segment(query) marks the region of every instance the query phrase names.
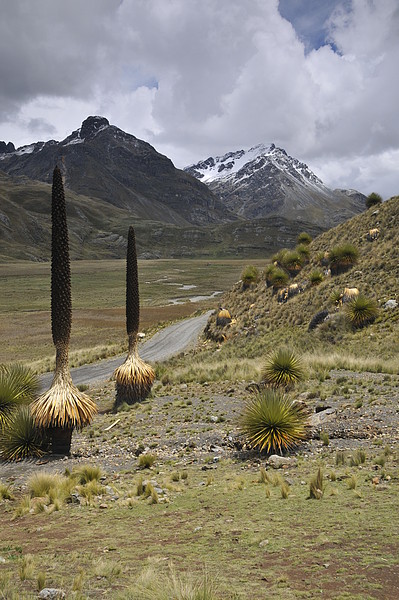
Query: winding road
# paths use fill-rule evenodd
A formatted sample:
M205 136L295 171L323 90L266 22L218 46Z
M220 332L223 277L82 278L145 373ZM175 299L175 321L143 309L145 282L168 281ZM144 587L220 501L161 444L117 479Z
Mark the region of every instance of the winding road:
M201 332L202 332L212 311L208 311L202 315L178 322L161 330L148 340L141 344L140 343L139 352L141 358L151 363L163 361L195 345ZM97 363L85 365L71 369L71 374L75 385L82 384L91 384L100 382L109 379L116 368L123 362L125 355L120 355L114 358L103 360ZM50 386L53 377L53 373L47 373L40 377L42 388L46 389Z

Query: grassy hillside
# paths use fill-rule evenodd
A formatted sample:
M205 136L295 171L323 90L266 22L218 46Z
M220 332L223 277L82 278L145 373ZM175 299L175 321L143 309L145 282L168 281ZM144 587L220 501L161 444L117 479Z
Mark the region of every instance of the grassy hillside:
M105 259L125 257L128 226L134 224L140 255L145 258L186 257L234 257L270 255L283 244L292 244L299 232L305 228L315 235L322 231L320 227L278 217L253 221L243 221L203 227L186 224L182 226L152 220L161 216L150 211L145 219L139 218L126 209L115 206L98 198L91 198L65 189L66 196L71 259ZM23 177L11 177L0 171L0 262L19 260L48 261L50 257L51 224L50 220L51 204L51 185Z
M346 368L366 369L399 372L399 308L384 308L385 303L391 299L399 300L399 264L397 250L399 243L399 197L394 197L377 208L373 208L343 224L317 237L310 245L310 259L297 276L288 282L303 285L304 291L281 305L271 287L267 287L262 272L259 282L244 290L241 281L237 282L230 291L222 297L221 304L228 309L236 322L222 329L216 327L216 315L212 316L209 325L210 334L216 338L222 333L228 338L221 344L215 359L215 343L207 341L201 354L196 356L195 371L190 365L176 366L173 377L181 381L199 376L207 379L256 377L261 366L261 358L276 347L289 345L311 364L319 363ZM349 327L343 316L343 308L337 310L332 299L333 294L343 291L345 287L357 287L360 293L376 301L378 308L378 315L375 322L366 327L356 330ZM311 286L309 280L312 271L325 269L320 264L320 257L336 246L349 243L353 244L359 251L358 263L346 272L336 276L326 276L318 286ZM312 331L307 330L313 316L320 310L329 310L330 318ZM371 243L367 238L368 230L378 227L380 232L379 238Z

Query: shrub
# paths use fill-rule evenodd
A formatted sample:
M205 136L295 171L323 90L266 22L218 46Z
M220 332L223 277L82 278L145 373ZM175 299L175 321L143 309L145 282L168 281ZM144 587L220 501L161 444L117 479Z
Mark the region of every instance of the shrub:
M302 245L303 244L307 245L311 243L312 239L312 238L309 233L305 232L302 232L298 235L297 240L298 245Z
M287 272L277 267L271 277L271 284L273 288L273 290L276 290L287 286L289 279Z
M247 266L247 268L246 266L241 275L242 285L243 283L243 289L246 289L250 287L250 285L256 283L259 279L259 274L258 270L255 266L251 265Z
M310 251L309 247L305 244L300 244L296 247L296 251L300 258L302 263L308 262L309 260L310 255Z
M324 308L324 310L317 312L312 318L309 324L308 328L308 332L312 331L313 330L319 325L325 321L329 314L328 310Z
M272 283L273 276L277 268L274 264L269 264L265 269L263 273L263 275L265 279L267 287L271 287Z
M265 388L251 397L246 404L240 418L240 426L248 440L250 446L261 451L265 450L269 453L282 452L289 450L296 445L306 437L306 426L308 413L303 404L295 403L280 391L269 388Z
M62 479L60 475L51 473L46 471L40 471L42 472L35 473L28 478L27 485L29 494L31 498L38 497L40 498L45 496L62 485Z
M303 264L303 260L298 252L294 251L289 251L284 254L282 259L281 266L289 273L292 278L299 273L302 268Z
M291 350L282 347L267 357L265 363L261 376L262 378L262 383L275 387L291 387L297 382L303 379L304 373L302 362Z
M3 458L7 460L19 460L31 457L41 457L44 453L44 441L41 433L36 426L32 417L29 407L25 406L20 406L12 415L6 426L0 434L0 453Z
M310 273L309 280L311 286L315 286L320 284L323 281L324 277L321 271L317 270L315 270Z
M345 315L352 327L356 329L364 327L368 325L374 321L378 313L378 308L376 302L372 299L366 297L366 296L359 294L355 299L345 305Z
M329 253L329 262L331 270L331 275L337 275L344 272L355 265L358 259L359 253L356 247L351 244L346 244L341 246L337 246L331 249Z
M367 197L365 202L366 204L366 208L368 209L374 206L382 203L382 198L378 193L372 192Z

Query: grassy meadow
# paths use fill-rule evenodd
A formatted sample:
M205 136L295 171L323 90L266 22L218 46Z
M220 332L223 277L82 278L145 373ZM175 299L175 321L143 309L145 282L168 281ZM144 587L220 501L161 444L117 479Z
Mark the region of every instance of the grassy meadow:
M239 278L246 261L242 260L173 260L162 259L139 261L140 294L141 306L140 325L143 332L150 332L165 324L192 315L196 311L216 307L218 296L207 298L216 292L224 292ZM113 355L125 350L125 260L106 260L102 261L74 261L71 266L73 314L71 341L71 364L76 365ZM2 341L0 352L0 363L20 361L33 366L40 371L51 369L54 352L51 337L50 308L50 263L14 263L0 264L0 326ZM258 259L256 263L261 266L266 262Z

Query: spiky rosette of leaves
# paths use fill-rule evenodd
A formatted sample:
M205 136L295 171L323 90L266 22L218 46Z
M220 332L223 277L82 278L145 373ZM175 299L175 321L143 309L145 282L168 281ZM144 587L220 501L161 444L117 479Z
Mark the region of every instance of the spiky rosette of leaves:
M271 388L265 388L251 396L247 402L240 417L240 426L246 437L250 446L268 453L282 453L291 449L300 442L307 437L307 431L308 411L302 403L293 402L290 398L279 391Z
M343 244L345 245L333 247L329 252L329 262L331 270L332 275L337 275L344 272L356 264L359 256L359 252L357 248L351 244Z
M272 273L270 281L272 286L274 290L280 289L284 287L288 284L289 278L288 274L283 270L279 268L276 268L274 272Z
M52 237L51 260L51 318L53 342L56 347L58 343L68 344L70 337L72 315L70 261L69 256L69 243L64 190L62 176L60 169L56 166L53 173L52 198Z
M39 388L39 381L37 375L27 368L19 364L11 365L0 365L0 430L8 424L13 412L18 405L31 402L37 393Z
M56 372L50 389L37 398L31 405L31 412L37 426L41 428L50 429L80 429L89 424L97 412L96 404L85 394L77 389L72 381L69 371L61 370Z
M318 270L314 270L310 273L309 280L311 286L316 286L320 284L323 281L324 277L322 272Z
M378 314L378 308L375 301L361 294L345 305L345 315L352 327L357 328L362 328L372 323L376 318Z
M302 362L290 349L282 348L277 350L266 358L265 364L261 374L262 379L262 383L274 387L282 387L289 388L299 381L303 379L304 375L304 370Z
M286 269L291 276L294 276L301 271L303 265L303 261L300 255L297 251L289 251L284 254L282 261L282 265L284 269Z
M28 406L20 406L12 415L7 427L0 433L0 456L6 460L19 460L31 457L39 457L43 455L43 437L41 432L36 426Z
M312 238L310 234L306 232L302 232L298 235L297 240L298 245L305 244L303 245L307 245L311 243L312 242Z
M114 371L114 375L116 386L116 406L119 406L125 402L128 404L133 404L141 401L149 395L155 377L155 373L151 366L146 363L139 357L137 352L133 353L129 353L124 363Z
M249 288L252 284L256 283L259 279L259 272L257 268L253 265L249 265L244 268L244 269L241 275L242 285L244 290Z
M131 404L143 400L148 396L155 378L155 374L151 366L147 364L139 357L137 346L138 345L137 338L139 327L139 291L137 257L135 235L134 228L130 225L128 235L127 259L126 272L126 324L129 343L128 355L124 363L116 369L113 375L116 383L116 396L115 405L118 406L125 402Z

